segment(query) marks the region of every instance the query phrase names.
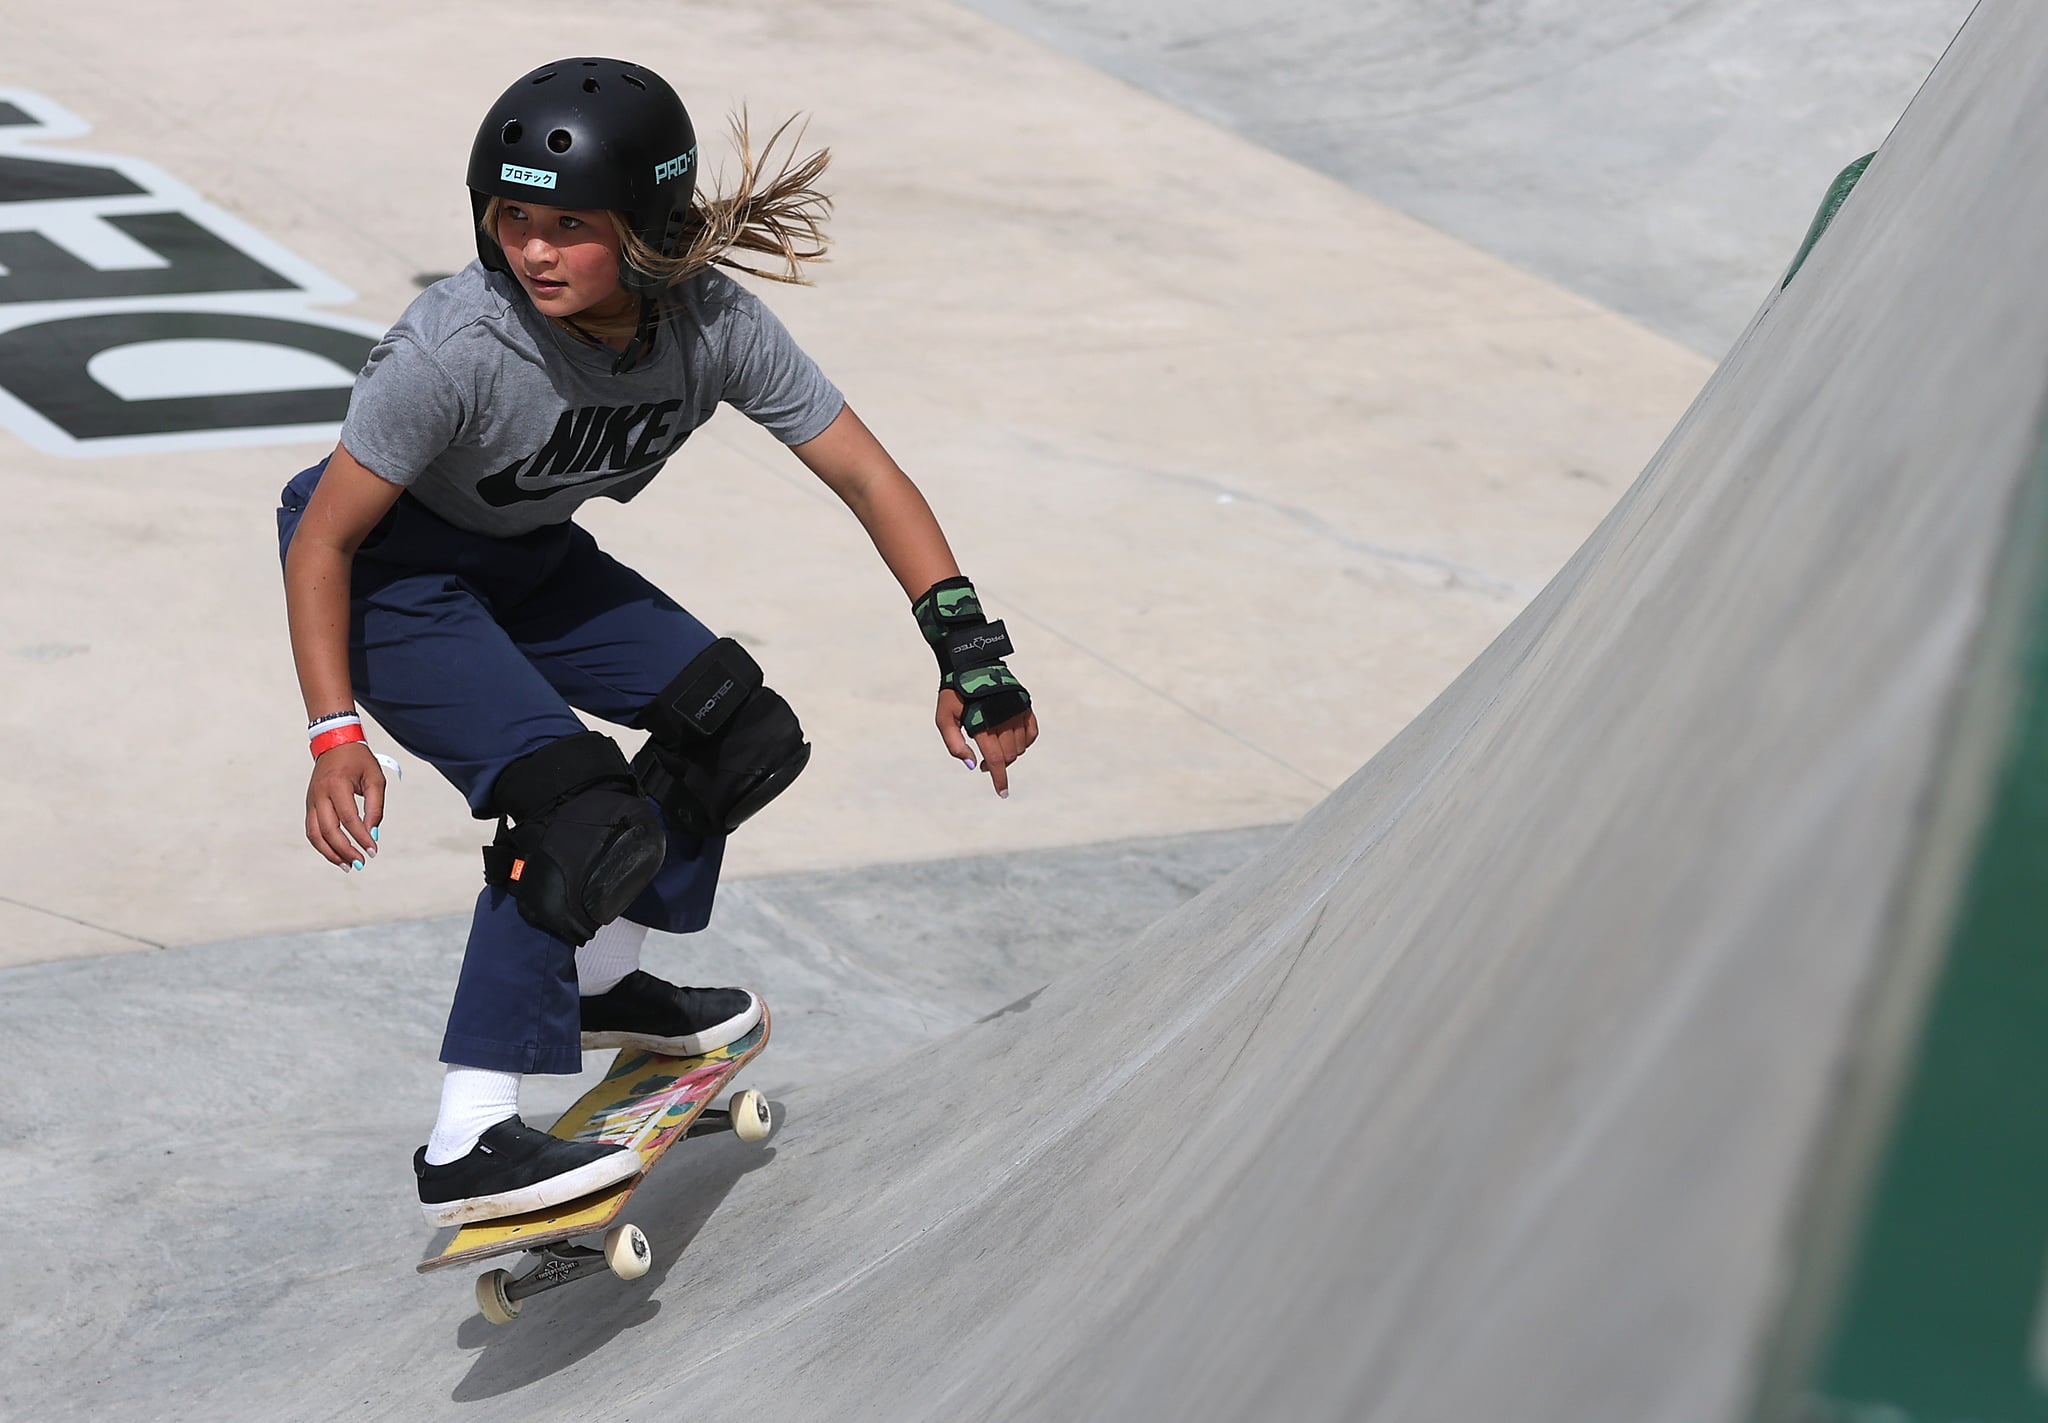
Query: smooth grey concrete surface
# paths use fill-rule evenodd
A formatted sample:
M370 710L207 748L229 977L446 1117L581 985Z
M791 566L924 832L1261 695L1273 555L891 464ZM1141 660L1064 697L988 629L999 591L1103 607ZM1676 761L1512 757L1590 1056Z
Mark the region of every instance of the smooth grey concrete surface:
M1252 9L1223 0L967 0L963 2L1430 223L1717 357L1734 341L1785 266L1829 181L1844 164L1876 147L1971 8L1972 0L1648 0L1601 6L1578 0L1280 0ZM1219 203L1257 200L1234 188L1214 195Z
M57 1256L0 1255L0 1297L36 1307L0 1309L0 1419L137 1419L194 1405L263 1352L274 1309L300 1304L331 1347L362 1357L341 1331L371 1328L398 1300L438 1314L472 1276L459 1271L421 1287L407 1273L428 1236L405 1189L410 1147L430 1126L438 1091L440 1015L461 958L467 919L414 922L0 970L1 1199L34 1219L77 1222ZM745 1079L777 1100L795 1083L821 1084L949 1035L981 1018L1027 1014L1049 980L1083 970L1280 836L1275 827L727 884L712 929L699 936L654 935L645 962L680 982L753 984L767 994L776 1019L773 1043ZM687 1232L677 1214L710 1213L725 1187L703 1190L701 1170L746 1170L764 1159L697 1143L682 1195L658 1184L647 1212L671 1269ZM594 1052L582 1077L528 1078L521 1107L532 1120L549 1121L611 1060ZM345 1399L299 1397L273 1417L350 1416Z
M254 1227L327 1158L387 1159L411 1142L409 1121L329 1105L357 1088L367 1033L401 1011L351 992L333 1003L334 1082L292 1073L278 1117L193 1144L133 1123L219 1093L203 1076L166 1081L137 1042L134 1079L113 1093L33 994L7 993L7 1010L76 1088L9 1132L9 1195L40 1179L30 1152L98 1141L73 1188L107 1193L80 1231L119 1230L123 1201L178 1223L72 1280L57 1259L6 1257L37 1342L67 1307L83 1317L3 1384L27 1416L193 1419L673 1418L1529 1420L1533 1423L1729 1423L1744 1417L1794 1247L1795 1206L1838 1100L1864 994L1889 966L1895 885L1915 860L2019 492L2038 467L2048 372L2048 290L2035 279L2048 213L2032 174L2048 159L2048 24L2031 0L1986 0L1795 284L1758 322L1614 513L1509 630L1388 747L1263 854L1099 964L901 1061L790 1090L769 1152L715 1142L663 1169L642 1212L664 1254L646 1279L545 1295L502 1332L471 1315L465 1281L407 1276L407 1202L366 1195L331 1226L346 1248ZM107 1037L230 1039L260 995L296 995L288 956L179 1001L122 993L100 1011ZM9 987L98 970L84 963L17 970ZM248 1060L287 1066L283 1044L251 1037ZM317 1124L302 1136L267 1129L302 1111Z

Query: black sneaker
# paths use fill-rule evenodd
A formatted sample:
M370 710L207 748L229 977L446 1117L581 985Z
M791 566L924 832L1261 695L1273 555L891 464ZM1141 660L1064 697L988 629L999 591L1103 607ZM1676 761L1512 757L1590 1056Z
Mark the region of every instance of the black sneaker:
M742 1038L761 1021L760 1000L748 990L733 988L707 989L676 986L636 969L606 993L581 998L581 1046L587 1050L612 1047L638 1048L684 1057L710 1051Z
M557 1205L596 1192L636 1174L643 1164L637 1151L613 1143L564 1141L529 1126L516 1115L485 1130L469 1154L445 1165L427 1165L424 1146L413 1157L422 1210L431 1226L439 1226L491 1219Z

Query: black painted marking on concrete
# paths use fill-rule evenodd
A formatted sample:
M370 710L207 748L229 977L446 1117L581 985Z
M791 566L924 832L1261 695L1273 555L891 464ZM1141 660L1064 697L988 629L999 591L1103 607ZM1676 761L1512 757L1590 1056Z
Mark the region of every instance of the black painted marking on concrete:
M289 427L340 421L348 409L349 388L335 387L130 400L120 398L89 375L91 359L110 350L165 340L240 341L304 351L342 367L365 356L365 341L352 333L289 320L230 313L152 311L69 317L0 333L0 385L48 422L78 441L228 428Z
M294 283L179 212L108 216L104 221L164 261L160 267L108 271L87 263L44 234L35 231L0 233L0 304L230 292L297 290Z
M10 90L0 101L0 203L16 224L0 234L0 422L40 449L56 454L153 453L168 449L332 439L346 410L348 391L382 327L311 309L354 300L352 292L142 159L26 147L84 134L90 126L43 95ZM277 389L276 355L311 355L327 372L303 388Z
M96 164L0 154L0 203L67 201L95 197L143 194L148 190L111 167ZM22 111L9 104L6 108L19 115ZM24 114L22 124L30 122Z

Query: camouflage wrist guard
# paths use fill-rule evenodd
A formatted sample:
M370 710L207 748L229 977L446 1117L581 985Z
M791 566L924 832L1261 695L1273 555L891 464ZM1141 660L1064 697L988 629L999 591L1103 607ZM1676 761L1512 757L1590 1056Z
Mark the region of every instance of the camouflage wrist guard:
M941 688L955 690L966 703L962 726L973 736L1023 713L1031 705L1029 694L1002 660L1014 652L1003 623L987 621L971 582L963 576L940 581L914 602L913 613L938 662Z

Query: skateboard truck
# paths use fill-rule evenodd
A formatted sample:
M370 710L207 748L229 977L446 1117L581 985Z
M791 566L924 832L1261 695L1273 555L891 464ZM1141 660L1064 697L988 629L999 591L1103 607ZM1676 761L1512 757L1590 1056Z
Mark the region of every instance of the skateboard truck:
M628 1222L607 1231L602 1250L563 1242L552 1242L537 1247L532 1253L540 1258L534 1266L518 1276L503 1268L488 1271L476 1281L476 1298L481 1313L493 1324L509 1324L517 1317L524 1299L606 1270L622 1279L633 1279L645 1274L652 1264L652 1253L644 1232Z
M560 1239L536 1244L527 1253L537 1261L520 1275L504 1268L492 1269L477 1278L475 1292L479 1310L491 1324L510 1324L518 1315L525 1299L597 1273L608 1272L625 1281L643 1276L652 1265L652 1250L646 1236L634 1223L622 1222L606 1231L602 1250ZM682 1134L688 1138L729 1130L745 1142L765 1140L773 1125L769 1102L757 1090L747 1089L734 1094L729 1109L703 1108Z

